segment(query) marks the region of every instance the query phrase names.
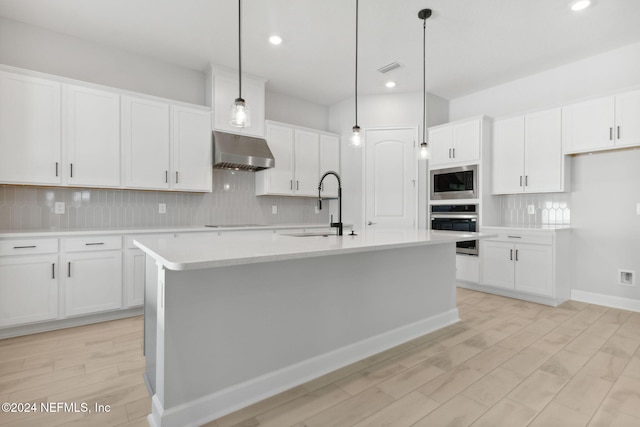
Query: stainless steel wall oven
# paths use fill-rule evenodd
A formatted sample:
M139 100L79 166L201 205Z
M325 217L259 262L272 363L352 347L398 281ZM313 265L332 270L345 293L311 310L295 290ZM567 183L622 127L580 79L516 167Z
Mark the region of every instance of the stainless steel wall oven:
M471 204L469 205L431 205L431 212L430 217L432 230L441 230L467 232L477 232L479 224L478 221L478 205ZM456 243L456 252L461 254L478 255L479 249L479 244L477 240L471 240Z

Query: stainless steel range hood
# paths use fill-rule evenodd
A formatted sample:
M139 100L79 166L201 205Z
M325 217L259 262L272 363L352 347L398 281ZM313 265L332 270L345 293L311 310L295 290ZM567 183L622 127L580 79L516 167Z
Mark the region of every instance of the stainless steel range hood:
M264 169L275 167L275 160L271 151L269 148L265 139L217 131L213 131L213 168L252 171L258 171Z

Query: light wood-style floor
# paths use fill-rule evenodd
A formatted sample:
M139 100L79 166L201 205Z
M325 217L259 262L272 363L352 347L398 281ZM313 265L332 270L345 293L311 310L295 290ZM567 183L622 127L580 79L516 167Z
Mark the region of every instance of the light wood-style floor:
M640 314L571 301L554 308L458 288L458 304L461 322L349 366L209 423L207 427L234 427L423 426L533 426L537 427L598 426L640 427ZM0 402L95 402L113 406L108 414L0 414L0 426L145 426L151 403L141 376L144 369L142 354L142 318L133 318L100 324L0 341Z

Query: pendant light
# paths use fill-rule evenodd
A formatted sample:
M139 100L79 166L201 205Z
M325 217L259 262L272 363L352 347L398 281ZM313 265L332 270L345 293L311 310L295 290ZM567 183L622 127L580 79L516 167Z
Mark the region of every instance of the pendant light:
M356 31L355 42L356 40L355 57L355 124L352 129L352 134L350 138L349 146L355 148L359 148L363 145L364 139L360 128L358 125L358 117L357 113L358 99L357 93L358 85L358 22L358 0L356 0L356 25L355 27Z
M429 152L426 134L427 121L426 100L427 96L426 87L426 21L432 14L432 9L421 9L418 14L419 19L423 20L423 112L422 141L420 145L419 156L420 158L425 160L429 158Z
M238 60L239 64L238 69L239 78L238 76L239 89L238 98L236 98L231 108L231 116L230 125L239 128L245 128L250 126L250 110L244 99L242 97L242 80L241 45L241 0L238 0Z

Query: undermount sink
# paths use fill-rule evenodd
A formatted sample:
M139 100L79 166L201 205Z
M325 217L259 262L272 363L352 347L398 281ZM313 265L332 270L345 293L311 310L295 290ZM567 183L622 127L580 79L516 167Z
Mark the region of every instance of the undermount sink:
M328 232L306 232L302 233L290 233L284 234L282 235L293 237L327 237L331 235L335 235L335 234Z

